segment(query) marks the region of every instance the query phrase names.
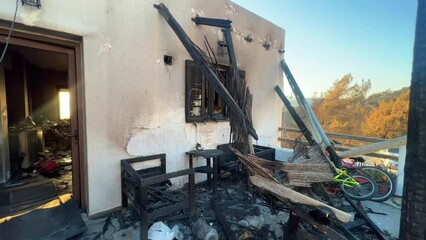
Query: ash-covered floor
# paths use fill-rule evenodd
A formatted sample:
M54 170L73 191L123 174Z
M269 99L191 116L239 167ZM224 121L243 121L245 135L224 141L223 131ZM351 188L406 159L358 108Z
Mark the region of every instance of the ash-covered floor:
M283 239L285 225L289 216L289 212L270 205L267 199L263 199L258 193L250 190L247 185L240 181L228 180L222 180L218 185L218 191L217 204L223 212L232 231L237 239ZM137 213L129 209L124 211L112 213L109 217L93 220L89 220L85 213L82 218L86 221L87 231L82 234L75 237L73 239L89 240L100 239L140 239L139 230L139 217ZM225 233L217 219L215 213L209 204L212 196L212 192L206 184L202 183L196 186L196 217L195 221L200 219L205 221L208 225L216 230L218 234L218 239L226 239ZM183 239L196 239L193 234L193 226L187 218L182 220L166 221L162 222L170 228L177 226L182 235Z
M217 204L225 216L226 220L236 239L242 240L247 239L259 240L286 239L286 225L293 207L274 200L252 188L243 181L231 177L219 181L218 188ZM139 215L130 209L115 212L104 218L90 220L85 213L81 213L88 229L83 233L72 238L81 240L110 239L140 239ZM178 229L178 234L175 239L198 239L196 234L200 231L194 223L198 220L206 224L217 232L217 238L211 239L228 239L210 204L212 192L205 183L196 184L196 218L191 224L187 218L161 222L170 229ZM398 204L391 203L398 202L399 198L392 198L386 202L382 203L363 200L362 204L370 217L390 239L397 239L399 226L400 210ZM380 239L365 225L353 230L353 233L360 239ZM324 239L322 234L318 233L316 229L307 224L299 223L299 233L307 232L318 239ZM351 213L351 207L343 201L342 208ZM297 239L306 239L306 235L297 235ZM332 223L328 223L331 228L338 229ZM309 212L310 208L304 208ZM313 210L310 214L316 214Z

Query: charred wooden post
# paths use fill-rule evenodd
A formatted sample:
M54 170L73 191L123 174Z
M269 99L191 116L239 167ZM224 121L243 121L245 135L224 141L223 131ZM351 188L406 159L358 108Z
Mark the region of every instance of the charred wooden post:
M295 212L290 212L290 216L286 224L285 225L284 238L282 239L296 239L297 235L298 228L299 222L299 216L294 213Z
M329 153L331 161L333 162L336 167L341 166L341 161L334 148L331 144L324 131L318 121L309 104L305 98L297 83L292 74L286 62L283 59L281 62L281 67L285 74L290 86L292 89L298 102L299 102L301 108L309 118L311 121L313 135L317 137L316 141L319 144L321 144L325 151Z
M253 97L250 93L250 91L246 84L245 80L240 77L240 73L238 69L236 57L234 49L231 31L232 31L231 21L226 19L220 19L200 17L191 18L197 24L222 28L224 33L229 60L229 64L231 69L232 80L228 89L228 90L233 98L248 118L250 124L252 124L251 114L252 100ZM231 121L231 133L233 140L233 146L244 153L249 153L254 154L254 148L246 125L239 124L238 121ZM230 113L230 118L231 120L235 118L234 113Z
M222 98L225 102L229 108L236 116L234 120L238 122L241 126L245 126L248 132L253 138L257 140L258 136L249 119L244 113L229 92L221 82L218 77L210 67L195 45L190 39L183 29L172 15L166 6L162 3L158 4L154 4L154 6L164 18L169 25L175 33L193 59L197 66L199 70L203 73L206 78L216 91Z
M301 132L305 137L309 144L312 145L316 144L316 143L311 133L298 114L282 91L280 87L277 85L274 89L280 98L292 117L295 122L299 128Z
M346 223L352 221L353 217L352 215L318 201L286 187L283 185L272 181L258 175L250 176L250 181L256 186L262 190L276 197L282 201L287 202L304 204L315 207L324 208L330 211L335 217L337 219L341 222Z
M216 215L218 220L222 227L228 240L237 240L237 239L231 229L227 223L226 219L222 212L222 211L217 204L215 198L212 198L211 201L211 205Z
M347 238L326 225L323 224L314 219L311 215L302 208L300 206L296 206L295 210L294 208L294 213L308 223L314 227L330 239L333 240L346 240Z
M369 218L367 214L362 208L358 206L356 202L347 196L345 195L346 200L350 203L350 204L362 218L364 218L367 223L377 235L380 240L385 240L387 239L384 235L383 233L377 225Z

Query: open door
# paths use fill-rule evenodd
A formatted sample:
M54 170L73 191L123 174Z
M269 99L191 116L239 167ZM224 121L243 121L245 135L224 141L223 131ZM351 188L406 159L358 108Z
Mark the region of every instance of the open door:
M1 141L0 154L10 155L3 150L13 148L6 146L8 137L11 137L11 132L6 131L13 126L18 126L22 122L34 120L37 126L47 120L49 124L60 126L53 129L53 133L46 130L46 126L42 125L42 148L37 148L36 154L38 159L42 158L45 160L63 158L68 159L69 179L61 180L67 182L68 191L72 193L74 198L80 205L82 209L86 208L85 176L83 127L84 123L82 94L81 53L81 41L71 40L15 31L9 41L9 48L5 56L9 55L8 67L5 78L5 70L0 70L0 106L6 110L6 96L13 101L16 95L13 89L18 86L7 85L9 79L22 81L22 85L17 92L23 92L24 106L20 106L18 100L16 106L26 110L21 111L24 115L10 112L9 125L7 116L1 119L0 136L7 141ZM0 171L0 181L7 181L7 163L11 162L1 155ZM58 132L67 148L58 151L57 146L48 146L49 142L56 142L50 138L57 136ZM7 32L0 28L0 46L4 46ZM64 100L69 107L68 114L62 115L62 104ZM12 145L17 141L22 145L22 132L18 132L18 139ZM32 134L26 134L25 138L29 144L32 138ZM35 160L28 160L31 167ZM6 83L6 87L2 85L1 78ZM12 166L23 165L15 162ZM35 135L41 135L38 131ZM59 167L63 163L59 162Z

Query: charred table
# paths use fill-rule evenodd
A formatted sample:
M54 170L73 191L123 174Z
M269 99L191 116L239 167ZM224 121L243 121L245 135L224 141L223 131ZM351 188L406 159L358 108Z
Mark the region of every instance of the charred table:
M213 201L215 200L217 191L217 185L218 163L218 157L224 152L216 149L210 149L206 150L193 150L185 153L189 156L189 169L191 169L198 173L207 173L207 180L213 190ZM195 206L195 178L194 174L189 177L189 181L190 197L191 205ZM205 158L206 162L206 166L204 166L193 168L193 157L201 157ZM195 218L195 209L190 210L190 216ZM211 166L211 159L213 159L213 169ZM213 173L213 182L211 182L211 176Z

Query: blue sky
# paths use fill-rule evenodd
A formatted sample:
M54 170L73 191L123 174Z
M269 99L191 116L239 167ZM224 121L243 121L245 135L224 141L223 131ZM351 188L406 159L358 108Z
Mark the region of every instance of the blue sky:
M417 0L274 0L232 0L237 4L249 10L281 27L286 30L285 43L285 53L284 57L303 92L306 97L312 96L315 92L320 93L325 91L331 87L334 81L349 73L353 75L355 82L370 79L372 83L370 94L388 89L397 90L410 85L414 39L415 24L417 4ZM286 94L290 93L289 88L285 87Z

